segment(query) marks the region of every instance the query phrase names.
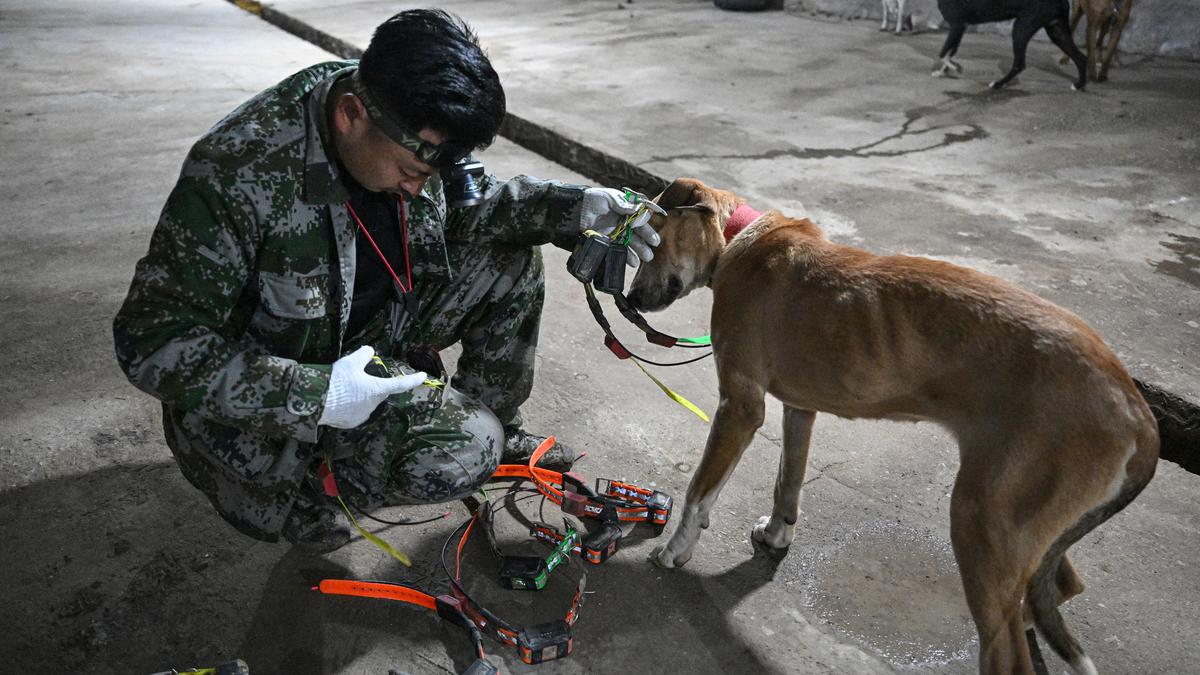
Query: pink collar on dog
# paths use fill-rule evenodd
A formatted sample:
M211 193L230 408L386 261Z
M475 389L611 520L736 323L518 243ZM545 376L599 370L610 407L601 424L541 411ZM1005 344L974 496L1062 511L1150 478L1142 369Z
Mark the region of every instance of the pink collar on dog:
M726 242L728 242L748 225L759 217L762 213L745 204L741 204L734 211L727 220L723 231Z

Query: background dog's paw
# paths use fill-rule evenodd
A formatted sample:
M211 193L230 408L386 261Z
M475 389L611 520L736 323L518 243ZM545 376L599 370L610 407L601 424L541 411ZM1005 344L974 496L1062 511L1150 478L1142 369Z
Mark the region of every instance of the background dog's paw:
M939 68L931 72L931 76L937 78L945 77L946 74L944 70Z
M996 90L994 89L998 89L1002 86L997 82L999 81L993 81L988 84L988 88L991 89Z

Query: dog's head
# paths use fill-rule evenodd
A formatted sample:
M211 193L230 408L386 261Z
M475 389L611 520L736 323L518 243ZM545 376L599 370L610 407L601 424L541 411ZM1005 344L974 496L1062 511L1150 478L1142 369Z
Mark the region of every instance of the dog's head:
M726 220L742 200L731 192L711 188L696 179L678 178L655 200L668 214L652 216L651 224L661 237L661 243L655 250L653 259L642 263L632 283L628 298L634 308L646 311L656 311L664 308L693 290L709 284L719 257L725 246L723 228Z

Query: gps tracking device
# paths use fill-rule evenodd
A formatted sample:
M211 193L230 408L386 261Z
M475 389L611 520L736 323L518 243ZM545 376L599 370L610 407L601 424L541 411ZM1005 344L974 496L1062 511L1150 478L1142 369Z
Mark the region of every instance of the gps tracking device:
M481 514L488 543L500 561L499 573L503 587L513 590L525 590L536 591L544 588L551 572L562 562L566 561L571 551L579 542L579 536L575 529L568 527L566 534L561 540L553 543L555 549L546 557L507 555L500 551L494 532L492 504L486 502L481 505Z
M476 205L483 201L483 192L477 180L483 176L485 171L484 165L469 155L468 156L440 170L444 196L449 208L463 208Z
M601 273L592 281L596 290L610 294L623 293L628 246L623 243L612 242L606 255Z
M571 653L573 644L570 628L566 621L558 620L522 629L517 636L517 646L522 661L528 664L536 664L565 657Z
M575 248L568 258L567 267L570 274L582 283L591 283L601 270L611 245L609 237L593 230L588 230L580 234Z

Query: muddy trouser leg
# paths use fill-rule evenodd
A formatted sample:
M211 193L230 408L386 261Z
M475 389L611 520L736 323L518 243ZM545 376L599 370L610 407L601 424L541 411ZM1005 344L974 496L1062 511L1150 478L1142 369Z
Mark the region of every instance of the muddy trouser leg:
M421 309L415 320L406 320L392 357L383 358L392 369L413 370L400 362L406 349L422 344L442 349L461 340L463 351L450 387L440 391L426 386L390 397L367 423L354 430L330 431L323 445L334 458L334 472L342 489L360 509L392 504L435 503L457 499L472 493L496 470L504 444L503 424L520 424L518 406L528 398L532 385L534 357L544 293L544 279L540 250L530 247L450 246L450 260L456 276L448 284L427 284L419 288Z

